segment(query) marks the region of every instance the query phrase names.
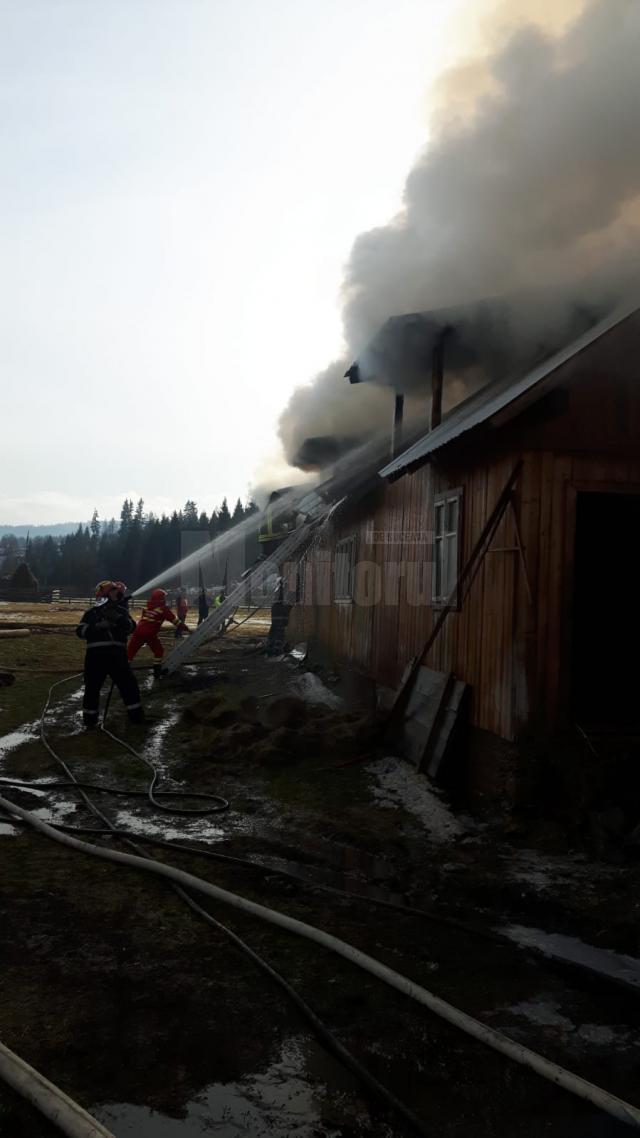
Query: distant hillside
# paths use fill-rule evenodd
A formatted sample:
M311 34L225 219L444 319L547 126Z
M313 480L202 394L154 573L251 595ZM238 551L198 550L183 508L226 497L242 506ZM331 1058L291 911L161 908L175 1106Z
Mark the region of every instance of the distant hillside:
M7 535L12 535L18 538L26 538L28 533L31 538L51 536L62 537L68 534L76 531L80 523L76 522L67 522L48 525L4 525L0 523L0 537Z

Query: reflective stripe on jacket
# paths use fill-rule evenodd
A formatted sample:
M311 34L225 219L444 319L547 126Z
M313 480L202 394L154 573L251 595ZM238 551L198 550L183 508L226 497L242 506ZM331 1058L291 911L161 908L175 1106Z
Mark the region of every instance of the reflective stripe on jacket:
M124 646L130 633L134 630L135 624L125 605L118 602L108 600L84 612L79 624L76 629L76 635L85 641L88 647L105 647Z
M166 621L170 623L174 626L179 623L178 619L172 611L167 606L159 606L157 607L144 609L140 620L136 626L136 631L143 636L153 635L159 630L162 624Z

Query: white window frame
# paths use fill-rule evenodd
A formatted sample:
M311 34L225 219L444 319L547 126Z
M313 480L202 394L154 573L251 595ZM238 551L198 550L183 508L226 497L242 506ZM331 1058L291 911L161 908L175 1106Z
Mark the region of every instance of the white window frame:
M434 494L433 505L433 561L431 594L433 607L444 608L448 604L457 609L459 601L457 591L451 596L459 576L460 564L462 524L463 488L459 487Z
M353 603L355 586L356 548L356 534L336 542L335 551L334 578L334 599L336 603Z

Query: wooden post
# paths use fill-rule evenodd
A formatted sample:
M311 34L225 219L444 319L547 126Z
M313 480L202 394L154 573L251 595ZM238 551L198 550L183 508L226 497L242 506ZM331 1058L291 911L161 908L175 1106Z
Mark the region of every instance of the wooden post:
M397 391L395 393L391 446L391 458L395 457L401 451L403 420L404 394Z
M446 329L440 335L433 349L432 360L431 407L429 429L433 430L440 424L442 415L443 374L444 366L444 344Z

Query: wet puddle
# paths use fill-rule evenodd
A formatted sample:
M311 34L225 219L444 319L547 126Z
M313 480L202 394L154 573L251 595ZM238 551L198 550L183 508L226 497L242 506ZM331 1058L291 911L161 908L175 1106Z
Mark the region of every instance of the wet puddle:
M302 1037L294 1037L284 1042L279 1059L264 1071L237 1082L212 1084L187 1104L183 1118L176 1119L146 1107L126 1104L108 1104L92 1110L92 1114L121 1138L194 1138L214 1133L221 1138L276 1138L284 1135L298 1138L341 1138L343 1131L334 1124L325 1125L322 1118L322 1101L327 1101L327 1084L311 1085L306 1076L307 1070L327 1067L327 1056L315 1041ZM348 1133L353 1133L353 1121L367 1121L353 1106L344 1112L350 1115ZM335 1098L335 1076L332 1070L331 1083ZM383 1126L380 1138L388 1132Z

